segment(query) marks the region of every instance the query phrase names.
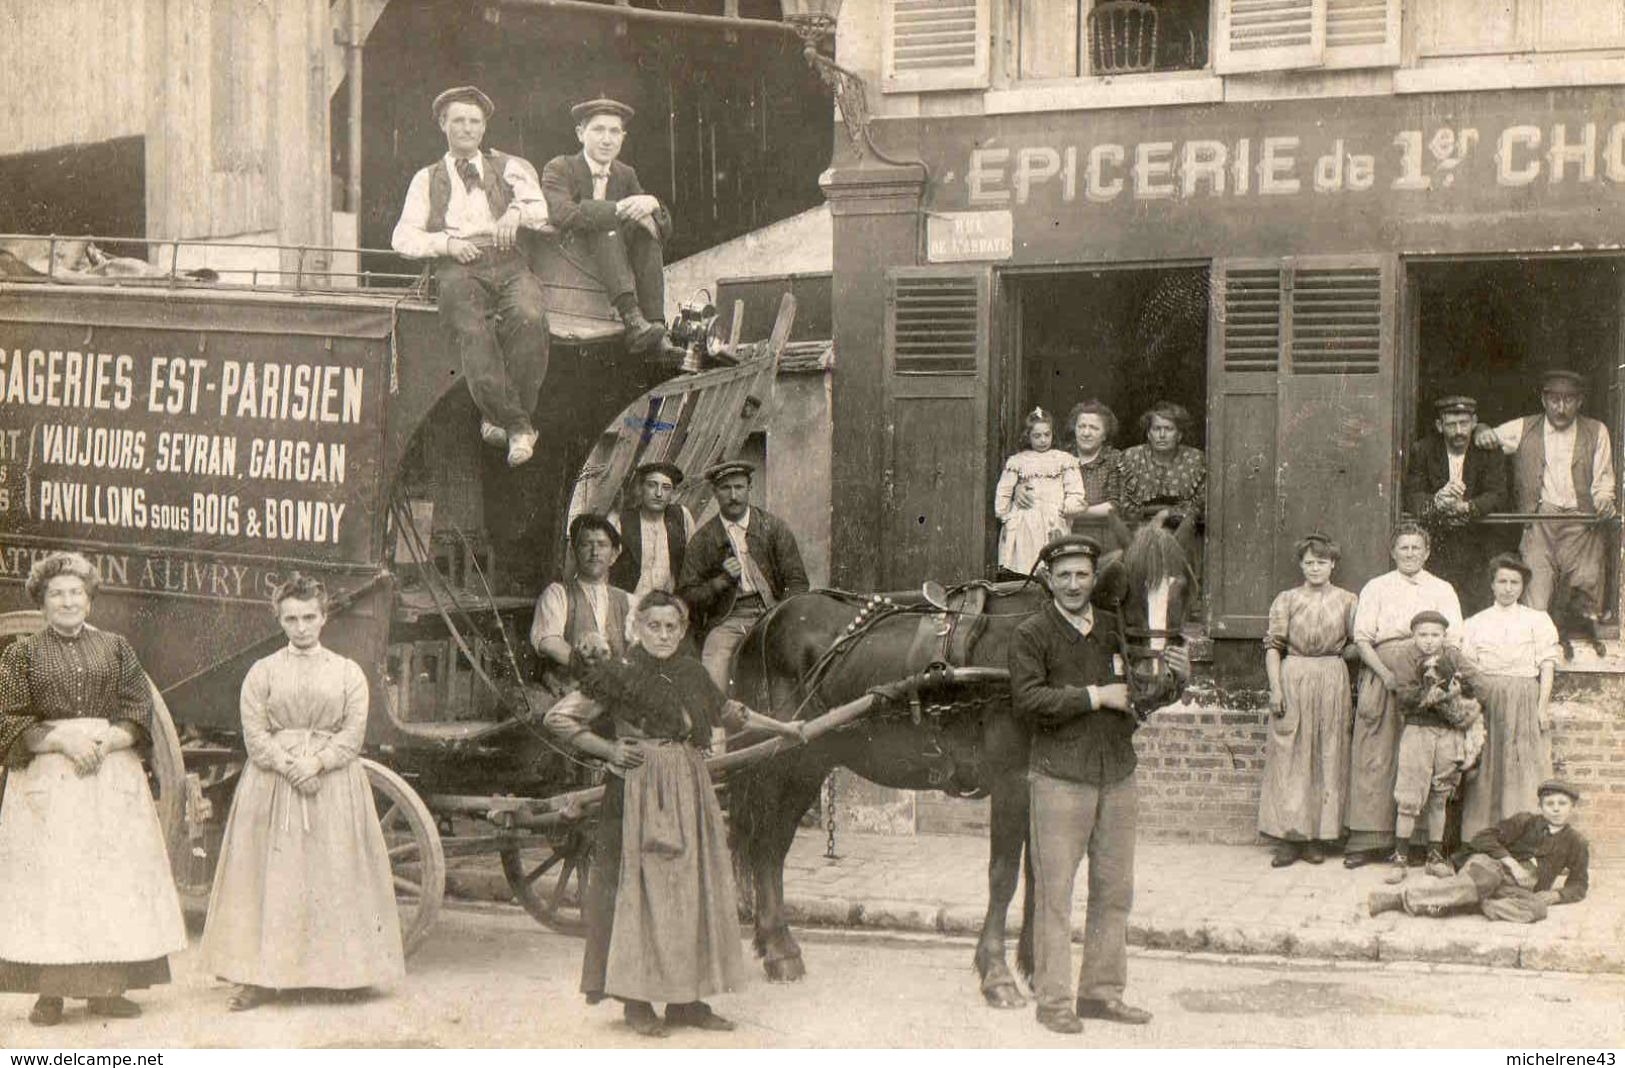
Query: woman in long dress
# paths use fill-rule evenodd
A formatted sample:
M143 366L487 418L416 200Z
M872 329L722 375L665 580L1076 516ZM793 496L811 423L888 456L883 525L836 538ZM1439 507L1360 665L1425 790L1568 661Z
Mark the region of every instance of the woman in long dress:
M1295 545L1305 583L1278 594L1270 607L1265 644L1271 715L1258 822L1261 833L1277 841L1271 866L1284 867L1300 859L1313 864L1322 863L1326 848L1341 836L1347 788L1349 731L1353 706L1346 656L1352 649L1357 596L1330 583L1341 550L1335 541L1319 533L1306 536Z
M141 1012L126 992L169 982L168 955L186 948L186 935L160 823L137 752L151 746L153 710L148 681L128 641L85 622L100 580L93 566L78 553L54 553L34 564L26 584L28 595L43 610L47 627L10 645L0 659L0 753L9 768L0 802L0 897L6 916L0 924L0 991L38 995L28 1019L41 1027L61 1022L65 998L85 998L91 1015L131 1018Z
M1552 777L1549 704L1560 647L1557 630L1547 613L1518 603L1531 572L1528 566L1515 554L1501 554L1493 559L1489 567L1493 604L1467 620L1463 629L1463 651L1477 663L1485 678L1477 688L1485 719L1486 738L1476 774L1468 779L1463 792L1462 833L1463 841L1513 815L1539 809L1538 787Z
M248 759L228 817L202 944L204 968L237 986L227 1005L240 1012L270 1000L278 990L305 988L352 991L393 982L404 975L404 958L390 863L366 773L358 760L368 713L368 683L360 666L319 643L327 612L327 594L320 581L296 573L273 593L273 606L289 645L254 664L243 681L239 704Z
M737 918L737 897L721 812L704 761L713 726L754 727L798 737L800 728L767 718L725 698L695 658L676 655L687 629L687 606L672 594L654 589L641 600L634 616L638 643L624 659L599 665L584 679L581 689L564 697L546 713L544 724L566 744L607 762L610 774L598 823L597 856L612 859L601 873L596 862L585 908L587 931L581 988L591 1004L609 995L623 1001L626 1024L643 1036L663 1037L671 1025L733 1031L735 1024L716 1014L702 998L735 989L744 977ZM654 1013L653 1002L667 1003L665 1021ZM612 727L608 739L594 732L595 724Z
M1393 851L1397 808L1394 796L1399 741L1404 719L1395 695L1401 681L1394 674L1402 653L1401 642L1409 639L1411 619L1419 612L1432 609L1445 616L1453 633L1446 640L1459 640L1462 618L1457 594L1450 584L1424 570L1431 544L1426 530L1413 522L1397 523L1390 537L1390 554L1396 568L1369 581L1361 590L1353 634L1364 666L1360 674L1351 749L1346 825L1349 832L1345 847L1345 866L1353 868L1389 857Z

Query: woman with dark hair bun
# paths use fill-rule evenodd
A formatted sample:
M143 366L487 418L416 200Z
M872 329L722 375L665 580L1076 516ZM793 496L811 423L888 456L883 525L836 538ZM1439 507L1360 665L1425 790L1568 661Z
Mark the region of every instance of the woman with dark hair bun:
M149 683L128 641L85 622L100 581L95 568L79 553L53 553L33 565L25 589L44 614L46 627L11 644L0 658L0 758L9 768L0 809L0 898L6 914L0 925L0 991L39 995L28 1019L39 1027L61 1022L66 998L86 998L91 1015L130 1018L141 1013L126 991L169 982L168 954L185 949L186 936L162 830L137 752L150 748L153 710Z
M1147 519L1160 508L1166 508L1199 521L1204 517L1207 471L1205 457L1201 450L1181 444L1192 426L1190 414L1179 404L1161 399L1140 418L1140 430L1145 443L1124 451L1122 461L1124 477L1123 506L1126 521L1133 525Z
M404 958L390 862L367 776L358 759L365 735L369 690L360 665L323 647L319 639L327 621L328 597L323 584L296 572L273 593L272 606L289 644L253 665L240 689L243 736L249 756L228 817L201 950L205 969L237 986L227 1002L231 1012L251 1009L290 988L316 988L350 992L403 977Z

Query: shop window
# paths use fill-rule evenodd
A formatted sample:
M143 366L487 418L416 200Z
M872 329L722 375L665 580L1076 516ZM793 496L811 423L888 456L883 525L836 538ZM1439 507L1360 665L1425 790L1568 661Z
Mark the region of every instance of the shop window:
M1211 7L1209 0L1010 0L1009 20L1016 43L1017 78L1028 80L1104 76L1201 69L1206 67Z
M1418 55L1425 57L1464 56L1490 54L1561 52L1625 47L1625 0L1419 0L1414 4Z
M1415 354L1413 403L1405 413L1408 442L1434 431L1433 400L1445 394L1467 394L1479 400L1479 420L1494 424L1541 411L1540 376L1546 369L1561 367L1577 371L1588 383L1581 413L1602 421L1611 435L1617 479L1621 410L1617 373L1625 262L1615 257L1594 257L1412 262L1407 267L1409 294L1417 316L1411 332ZM1605 554L1606 582L1600 609L1604 623L1616 636L1619 619L1619 526L1615 523L1602 525L1609 548ZM1524 527L1515 517L1516 501L1510 498L1502 511L1473 529L1495 550L1516 550ZM1488 601L1483 591L1468 591L1463 604ZM1511 466L1506 471L1509 495L1513 491Z

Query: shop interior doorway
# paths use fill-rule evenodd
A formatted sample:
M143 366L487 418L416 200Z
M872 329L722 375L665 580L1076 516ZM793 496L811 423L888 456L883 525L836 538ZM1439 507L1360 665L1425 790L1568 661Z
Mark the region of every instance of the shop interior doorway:
M1607 425L1617 454L1620 428L1617 367L1620 363L1622 288L1625 283L1625 260L1601 255L1561 258L1509 258L1407 263L1408 297L1413 308L1414 396L1406 414L1410 441L1433 430L1433 401L1446 394L1467 394L1478 399L1480 420L1495 423L1540 411L1540 377L1549 368L1568 368L1584 376L1587 386L1583 412ZM1607 528L1615 542L1607 557L1611 574L1604 603L1605 621L1618 625L1617 526ZM1510 549L1516 547L1520 527L1499 528L1494 535Z
M1062 419L1073 405L1091 397L1107 404L1119 420L1116 447L1127 448L1145 441L1138 424L1143 414L1161 399L1181 404L1191 415L1191 426L1181 444L1204 449L1206 429L1206 367L1209 278L1206 266L1108 269L1022 276L1015 278L1021 407L1005 419L1006 444L1014 448L1025 414L1040 405ZM1070 447L1070 428L1062 427L1060 445Z

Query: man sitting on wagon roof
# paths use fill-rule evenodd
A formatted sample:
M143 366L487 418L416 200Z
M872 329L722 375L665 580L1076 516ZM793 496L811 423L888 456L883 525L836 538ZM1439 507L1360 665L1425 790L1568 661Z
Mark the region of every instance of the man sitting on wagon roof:
M531 459L538 436L531 419L548 361L549 338L543 289L517 244L519 228L538 229L547 223L547 208L534 167L519 157L480 147L494 105L486 94L471 85L444 90L433 102L433 116L446 137L448 153L413 176L391 246L405 257L435 260L440 315L452 347L459 353L470 392L482 415L480 434L485 443L507 449L507 463L515 467Z
M570 109L583 152L555 157L543 167L541 182L553 224L591 257L611 302L623 322L629 349L636 353L659 353L665 349L663 247L674 227L668 210L653 196L644 192L634 169L618 160L634 110L620 101L601 98L579 103Z

